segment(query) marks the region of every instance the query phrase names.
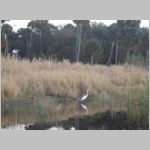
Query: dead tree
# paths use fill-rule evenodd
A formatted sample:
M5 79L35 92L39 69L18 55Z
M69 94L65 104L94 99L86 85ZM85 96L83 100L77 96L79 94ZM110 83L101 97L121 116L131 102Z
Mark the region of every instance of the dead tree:
M8 40L6 32L4 35L6 44L6 46L5 50L4 55L7 56L9 47L8 44Z
M28 48L27 47L26 57L31 60L31 56L32 58L31 54L32 42L32 38L33 34L31 30L30 37L30 39L29 44L27 39L27 46Z
M145 63L147 64L149 61L148 62L149 56L149 50L148 49L146 55L146 59Z
M115 64L117 64L118 54L118 39L116 42L116 55L115 60Z
M92 53L91 58L91 63L93 66L94 60L94 53Z
M75 59L76 63L77 61L77 53L78 49L79 37L79 26L77 26L77 33L76 46Z
M113 51L115 42L113 41L112 43L111 50L109 58L107 62L107 66L108 65L110 64Z
M80 61L79 60L80 50L81 40L82 28L82 24L79 24L77 27L77 38L76 51L76 62Z

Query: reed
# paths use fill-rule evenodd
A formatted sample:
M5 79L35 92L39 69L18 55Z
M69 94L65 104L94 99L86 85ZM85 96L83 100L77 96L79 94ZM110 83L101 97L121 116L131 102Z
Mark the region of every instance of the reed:
M123 95L126 96L131 92L135 92L136 97L136 91L144 92L148 87L148 71L143 67L130 66L128 67L125 65L114 65L110 66L100 65L94 65L78 63L72 64L67 60L65 60L62 62L58 62L51 60L38 60L34 59L31 63L27 60L19 60L9 56L7 57L1 57L1 93L3 97L30 96L47 96L51 95L56 96L66 96L75 98L79 98L87 89L90 89L90 95L96 95L99 93L104 93L108 95L112 95L119 96Z

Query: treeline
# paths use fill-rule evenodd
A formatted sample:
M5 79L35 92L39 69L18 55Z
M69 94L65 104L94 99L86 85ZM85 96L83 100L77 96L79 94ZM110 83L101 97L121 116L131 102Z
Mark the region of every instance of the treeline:
M14 49L19 49L19 57L26 58L31 60L35 57L36 58L48 58L50 57L59 61L61 61L64 59L68 59L72 62L80 61L84 63L99 64L116 64L128 62L129 63L137 63L139 62L148 64L149 50L149 28L140 28L140 20L119 20L109 26L107 26L102 23L91 23L90 20L73 20L74 24L75 25L69 24L59 27L49 23L48 20L33 20L29 22L27 28L21 28L16 32L13 31L13 27L8 24L6 20L1 20L1 49L2 55L6 55L11 54Z

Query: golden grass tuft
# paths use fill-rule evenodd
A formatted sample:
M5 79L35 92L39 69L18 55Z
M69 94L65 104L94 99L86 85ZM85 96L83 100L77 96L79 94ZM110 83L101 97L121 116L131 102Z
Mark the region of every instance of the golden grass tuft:
M7 57L1 57L1 67L2 71L1 72L2 77L1 84L1 88L2 96L8 97L23 96L31 95L38 96L54 95L59 96L68 96L78 98L84 91L85 93L87 89L91 89L90 93L95 94L102 92L119 94L123 94L129 92L133 86L144 91L145 85L148 85L148 70L144 69L145 68L137 67L133 66L127 67L123 65L114 65L109 67L102 65L92 65L79 63L73 64L66 60L62 62L58 62L49 60L33 60L31 63L27 60L19 60L9 56Z

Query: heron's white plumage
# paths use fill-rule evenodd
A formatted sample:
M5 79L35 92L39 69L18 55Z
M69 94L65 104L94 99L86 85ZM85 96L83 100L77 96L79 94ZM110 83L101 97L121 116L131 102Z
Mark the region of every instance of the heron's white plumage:
M81 100L82 101L86 100L87 96L88 98L88 94L89 88L87 91L87 94L82 97Z
M87 99L88 95L89 88L87 91L87 94L85 95L80 99L81 103L81 107L85 110L86 110L86 111L88 115L88 107L87 109L86 105L82 104L83 101Z
M87 100L86 99L88 95L84 95L81 99L81 101Z

